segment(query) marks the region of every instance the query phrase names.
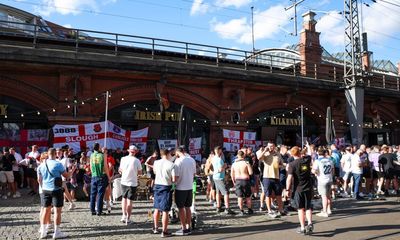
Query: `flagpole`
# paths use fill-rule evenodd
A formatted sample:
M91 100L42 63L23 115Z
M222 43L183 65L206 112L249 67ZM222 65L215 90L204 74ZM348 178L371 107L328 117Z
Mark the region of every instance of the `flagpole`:
M109 96L109 91L106 91L106 96L105 113L105 129L104 144L105 149L107 146L107 140L108 124L108 112Z
M303 109L303 105L301 105L301 144L302 144L301 148L305 147L304 146L304 120Z

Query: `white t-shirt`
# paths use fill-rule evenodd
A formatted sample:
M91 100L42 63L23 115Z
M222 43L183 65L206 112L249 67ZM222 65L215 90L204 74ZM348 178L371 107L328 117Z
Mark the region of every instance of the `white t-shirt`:
M349 153L347 153L343 155L340 162L344 164L343 168L342 170L347 173L347 172L351 172L351 162L353 154Z
M120 168L122 172L121 180L121 184L126 186L137 187L138 185L138 171L142 171L142 167L140 161L140 160L133 156L126 156L121 158L120 167Z
M159 185L170 186L172 185L172 177L175 176L176 172L176 165L172 162L166 159L161 159L154 162L153 169L156 177L155 178L155 184Z
M318 184L322 184L331 182L333 181L332 176L334 165L333 161L327 158L321 158L317 160L316 161L314 167L313 165L314 170L317 170L318 172L317 178L318 182Z
M61 163L66 170L67 172L68 170L71 165L70 158L63 158L60 160L56 160L59 161ZM64 181L68 180L63 176L61 176L63 181Z
M21 155L19 153L15 152L14 155L14 156L16 160L16 161L12 168L13 168L13 171L19 171L19 167L18 165L23 159Z
M351 172L354 174L362 174L363 170L361 166L360 168L360 163L362 163L360 158L361 157L356 154L354 154L351 159Z
M192 190L193 188L193 179L196 172L196 164L195 160L191 157L190 156L186 156L184 157L178 158L175 160L176 170L176 176L179 176L179 179L177 183L176 188L178 190Z
M89 150L86 154L86 157L90 158L90 157L93 152Z

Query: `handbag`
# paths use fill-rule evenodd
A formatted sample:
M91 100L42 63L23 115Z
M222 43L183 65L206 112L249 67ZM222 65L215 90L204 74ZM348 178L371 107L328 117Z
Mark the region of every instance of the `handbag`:
M54 183L55 187L63 188L62 187L62 178L60 177L55 177L50 171L48 167L48 166L46 161L45 163L47 170L49 173L54 179Z

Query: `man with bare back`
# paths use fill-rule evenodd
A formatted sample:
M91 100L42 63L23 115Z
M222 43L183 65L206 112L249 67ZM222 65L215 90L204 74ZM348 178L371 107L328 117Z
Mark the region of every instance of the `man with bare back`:
M246 199L246 204L248 208L247 214L251 214L253 213L251 201L251 197L252 193L251 188L250 177L253 173L252 166L247 162L246 162L244 158L245 154L242 150L239 150L237 154L237 159L231 168L231 177L234 185L236 189L236 194L238 198L238 203L240 210L239 215L243 216L245 214L243 208L243 203L244 205L243 199Z

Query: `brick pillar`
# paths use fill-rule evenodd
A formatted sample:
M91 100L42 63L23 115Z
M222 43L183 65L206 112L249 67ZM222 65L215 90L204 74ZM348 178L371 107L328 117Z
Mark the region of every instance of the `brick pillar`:
M315 76L315 69L317 69L317 74L318 72L321 61L322 55L322 48L319 39L320 33L316 31L315 27L317 23L314 18L316 13L309 11L303 15L303 28L300 34L299 52L300 56L301 64L301 75Z

